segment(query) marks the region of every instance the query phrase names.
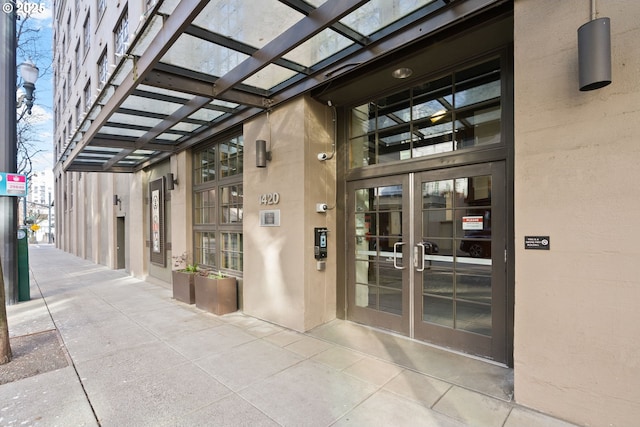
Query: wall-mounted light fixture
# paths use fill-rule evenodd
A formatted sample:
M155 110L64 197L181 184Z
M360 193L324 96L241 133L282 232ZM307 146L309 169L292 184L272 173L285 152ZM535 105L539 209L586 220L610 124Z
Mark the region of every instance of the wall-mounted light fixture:
M591 21L581 26L578 30L579 81L579 85L580 91L588 91L601 88L611 83L611 50L610 19L606 17L596 19L596 11L595 0L591 0Z
M116 206L120 204L121 204L122 200L119 198L117 194L113 196L113 205Z
M178 180L174 178L174 174L170 172L165 175L166 185L166 191L170 191L174 190L175 186L178 185Z
M256 167L261 168L266 168L267 161L271 161L272 157L271 155L271 151L267 151L266 142L265 140L256 140Z

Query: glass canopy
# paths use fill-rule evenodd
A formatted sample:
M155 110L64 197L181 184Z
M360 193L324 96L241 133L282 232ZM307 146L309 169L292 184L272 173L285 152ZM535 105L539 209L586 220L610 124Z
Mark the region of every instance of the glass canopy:
M401 35L409 31L420 32L425 23L459 19L496 1L494 0L195 0L191 1L159 0L141 19L128 51L110 67L113 71L77 130L70 138L60 159L66 171L133 172L167 158L172 154L184 150L287 100L312 90L405 46L409 40Z

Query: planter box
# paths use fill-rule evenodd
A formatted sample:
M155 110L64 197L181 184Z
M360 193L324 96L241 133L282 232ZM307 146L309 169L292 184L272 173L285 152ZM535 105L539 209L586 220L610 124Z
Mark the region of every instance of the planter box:
M183 272L174 270L172 273L172 278L173 298L179 301L189 304L194 304L195 300L194 279L197 274Z
M203 276L196 276L195 281L195 301L196 307L218 315L226 314L237 311L237 286L235 277L227 277L219 279L214 279Z

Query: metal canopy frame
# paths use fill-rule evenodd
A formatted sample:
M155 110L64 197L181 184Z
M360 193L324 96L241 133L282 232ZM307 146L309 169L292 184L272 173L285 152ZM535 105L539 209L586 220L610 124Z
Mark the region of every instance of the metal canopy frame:
M128 173L135 172L165 159L178 152L185 150L288 100L349 74L408 45L475 14L500 1L496 0L416 0L417 7L404 11L389 22L377 24L370 28L361 24L381 10L388 0L268 0L290 9L292 14L300 14L301 18L259 47L193 23L209 4L209 0L180 1L174 7L160 0L148 14L127 52L123 55L74 134L70 135L59 161L64 171L119 172ZM205 49L218 49L245 58L219 76L192 67L172 63L168 54L178 40L200 44ZM306 65L286 56L321 34L338 46L325 57ZM261 72L268 71L285 77L266 88L251 83L262 80ZM368 31L358 30L358 25Z

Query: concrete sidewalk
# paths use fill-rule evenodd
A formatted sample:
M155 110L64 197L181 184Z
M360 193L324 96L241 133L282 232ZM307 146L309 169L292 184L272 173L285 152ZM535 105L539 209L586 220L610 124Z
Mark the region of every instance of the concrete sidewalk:
M0 385L0 425L85 426L390 426L527 426L568 427L572 425L511 403L512 372L508 369L337 320L304 335L239 313L219 317L171 299L171 290L83 260L46 245L30 245L31 301L7 307L11 340L30 334L56 330L69 361L68 366Z

